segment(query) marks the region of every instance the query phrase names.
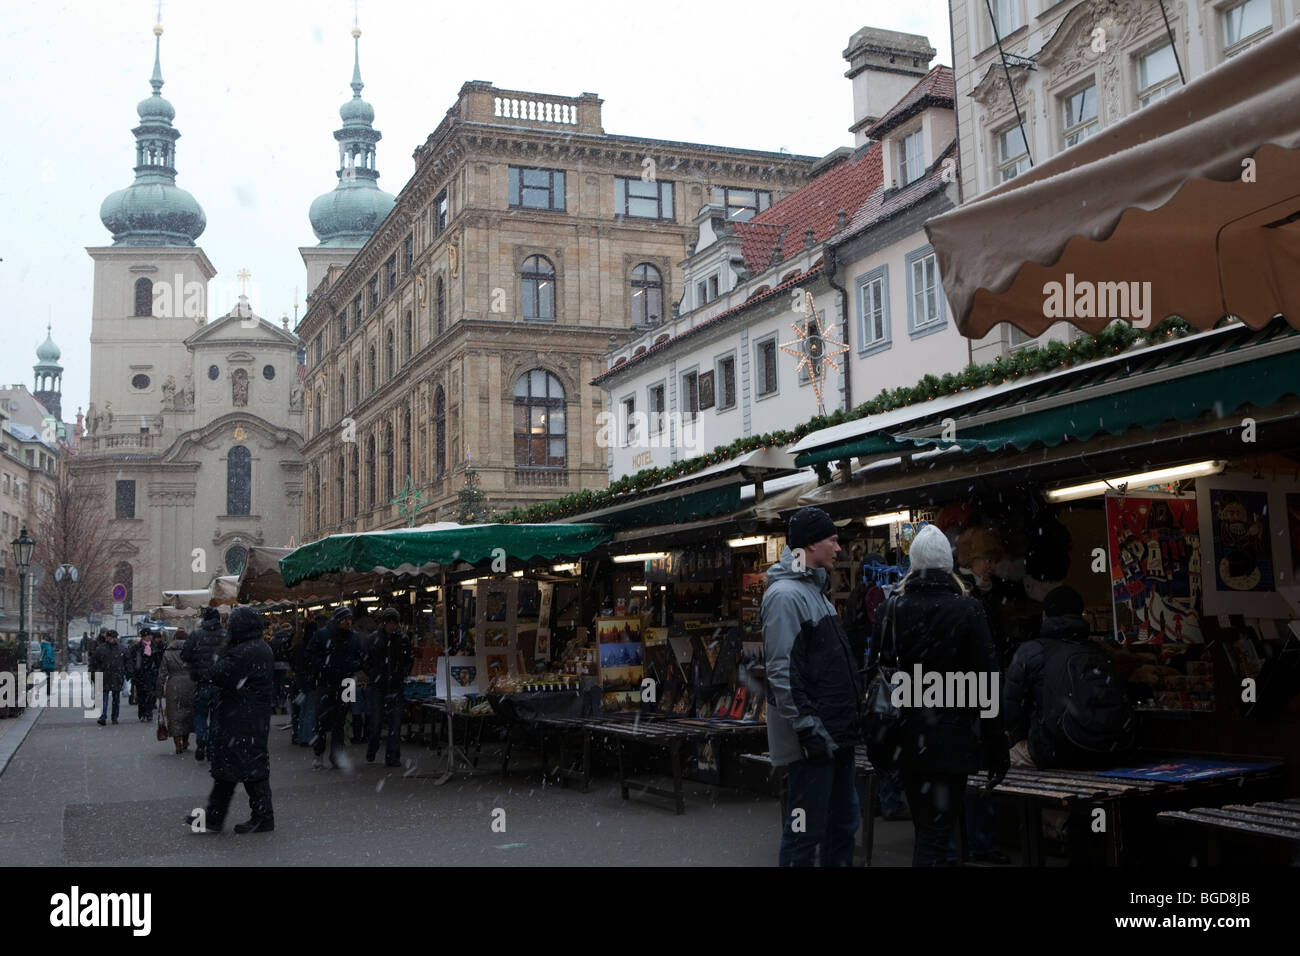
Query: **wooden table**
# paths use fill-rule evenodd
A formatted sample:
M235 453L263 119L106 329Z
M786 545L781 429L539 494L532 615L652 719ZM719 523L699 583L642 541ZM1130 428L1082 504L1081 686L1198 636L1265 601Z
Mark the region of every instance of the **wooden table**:
M1290 843L1300 851L1300 798L1291 798L1281 802L1263 802L1241 805L1231 804L1221 807L1159 812L1158 819L1163 823L1177 823L1193 825L1206 830L1208 838L1208 865L1212 867L1220 864L1221 839L1238 836Z

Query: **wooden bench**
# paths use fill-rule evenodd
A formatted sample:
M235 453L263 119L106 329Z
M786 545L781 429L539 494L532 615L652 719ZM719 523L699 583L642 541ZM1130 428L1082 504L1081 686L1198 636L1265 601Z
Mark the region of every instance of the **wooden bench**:
M1175 823L1196 826L1205 830L1208 838L1208 866L1219 866L1221 851L1221 839L1237 836L1290 843L1300 851L1300 798L1291 798L1281 802L1263 802L1251 804L1231 804L1216 808L1209 807L1159 812L1158 819L1163 823Z
M860 747L855 750L855 777L863 783L864 793L861 802L861 839L855 847L854 859L860 866L871 866L874 840L874 805L877 786L877 772L866 755L865 748ZM780 781L780 796L778 802L779 819L783 828L786 817L787 787L783 768L775 768L768 753L742 755L741 759L767 768L770 774L778 774Z

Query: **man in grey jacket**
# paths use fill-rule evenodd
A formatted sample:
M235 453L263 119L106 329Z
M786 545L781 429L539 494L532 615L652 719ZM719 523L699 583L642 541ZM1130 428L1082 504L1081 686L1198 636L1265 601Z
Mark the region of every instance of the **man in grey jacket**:
M767 724L770 754L774 765L786 767L787 796L779 858L780 866L812 866L819 855L822 866L851 866L855 836L860 820L860 807L855 783L854 748L861 740L862 677L854 660L843 624L827 595L830 570L841 551L834 524L825 512L808 506L793 514L781 560L767 570L767 586L761 607L768 688Z

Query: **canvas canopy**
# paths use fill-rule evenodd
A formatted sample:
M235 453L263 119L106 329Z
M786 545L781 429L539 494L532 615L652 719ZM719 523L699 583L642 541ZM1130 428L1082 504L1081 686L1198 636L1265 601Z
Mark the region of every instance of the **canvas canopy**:
M1035 336L1062 319L1093 333L1120 317L1144 328L1174 314L1205 330L1229 313L1258 329L1280 314L1300 328L1300 111L1300 24L1295 24L1199 77L1186 86L955 210L930 220L926 228L938 257L943 286L960 331L968 337L981 338L999 323L1008 322Z
M171 602L172 606L178 609L200 609L211 606L212 593L210 588L198 589L163 590L163 596Z
M340 572L301 582L293 587L286 585L280 571L280 561L294 550L286 548L252 547L248 549L248 557L239 577L237 592L238 600L243 603L290 601L308 602L334 598L360 591L369 591L382 582L383 575L377 574Z
M281 577L289 587L321 575L343 573L380 573L407 575L432 572L459 562L474 563L500 556L522 560L537 558L548 560L581 556L611 538L610 529L598 524L502 524L464 525L440 523L413 528L330 536L298 548L280 560Z

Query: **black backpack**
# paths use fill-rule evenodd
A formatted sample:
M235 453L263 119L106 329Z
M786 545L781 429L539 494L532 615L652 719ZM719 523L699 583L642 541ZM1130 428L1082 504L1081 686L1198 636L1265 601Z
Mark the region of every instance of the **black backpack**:
M1106 753L1126 750L1132 745L1135 734L1134 715L1111 659L1102 648L1092 643L1079 644L1062 641L1058 643L1048 661L1044 725L1050 734L1082 751L1094 753Z

